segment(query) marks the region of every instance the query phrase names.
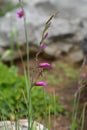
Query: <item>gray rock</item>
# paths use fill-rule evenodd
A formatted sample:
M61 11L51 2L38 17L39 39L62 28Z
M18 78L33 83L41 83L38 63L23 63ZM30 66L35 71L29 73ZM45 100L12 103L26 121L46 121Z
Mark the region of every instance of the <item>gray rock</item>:
M58 50L58 45L51 44L51 45L46 47L46 49L44 50L46 54L46 55L48 55L46 56L47 58L51 58L52 57L52 58L58 58L60 55L61 54L61 50ZM48 57L47 56L48 56Z
M55 43L57 44L53 43L52 44L47 46L45 50L44 50L47 55L51 57L57 58L63 53L67 53L65 54L69 53L69 52L73 47L73 45L72 44L64 43L60 42L62 43L58 42L60 43Z
M73 52L70 54L69 55L67 59L68 62L73 63L78 63L83 60L84 56L82 50L78 50L74 52Z
M69 52L73 47L73 45L72 44L64 43L59 43L58 46L58 50L60 50L65 53L68 54L66 53L70 53Z
M19 42L24 44L26 41L25 37L24 28L23 19L18 19L16 14L17 10L14 10L13 12L6 14L6 16L0 19L0 46L5 47L10 46L11 42L10 43L11 39L11 35L15 28L15 30L20 34L18 35L19 34L14 34L14 39L13 43L15 44L15 43ZM26 5L26 10L25 8L27 20L26 23L28 37L28 41L31 43L32 43L36 45L39 45L39 43L41 35L43 28L44 25L46 21L46 20L50 17L45 15L41 16L40 16L36 10L34 9L36 8L31 8L29 9ZM71 24L68 20L55 18L52 23L52 26L50 28L48 40L53 38L54 37L58 37L62 35L66 35L70 34L74 35L78 28L74 26L74 28L72 28Z
M19 9L15 10L6 14L3 18L0 18L0 39L1 43L0 41L0 46L5 47L9 46L7 47L9 47L11 43L10 44L11 37L11 33L12 33L14 29L19 33L19 35L17 34L14 35L13 43L16 44L14 43L21 42L19 43L23 44L27 41L25 39L24 26L23 19L19 19L17 16L17 14L16 14ZM39 31L38 27L39 29L41 25L42 27L43 25L46 21L48 19L48 15L47 17L44 13L44 15L40 15L37 9L33 7L27 8L29 7L25 6L26 18L26 23L28 38L28 40L31 44L31 42L38 45L39 44L38 41L40 41L40 37L37 36L37 32L39 34L38 30Z
M30 2L27 0L25 0L26 5L24 5L24 7L26 15L26 24L28 39L29 44L30 42L30 50L32 45L33 45L38 47L39 45L40 40L43 28L45 24L45 23L48 19L54 12L58 12L58 14L52 21L51 28L50 26L48 40L45 42L49 45L48 46L44 52L51 56L57 57L63 52L68 53L72 47L73 46L72 44L76 45L74 44L80 43L84 36L87 32L87 13L86 15L87 9L87 1L85 0L41 0L33 0ZM5 48L9 48L13 45L14 46L16 46L18 42L21 46L26 46L26 41L24 29L24 25L23 18L21 19L20 20L17 16L17 11L21 8L17 8L17 9L7 13L6 14L4 17L0 18L0 46L2 49ZM13 4L18 3L18 0L12 0ZM56 44L50 45L50 43L53 43L56 42ZM60 44L60 42L64 43L65 44ZM14 55L14 58L18 56Z
M19 120L18 125L16 122L10 121L1 121L0 124L0 130L6 130L4 129L13 130L17 129L22 130L28 130L28 123L27 119L21 119L23 120ZM41 124L35 121L34 120L33 128L36 130L45 130L43 129L48 130L47 128L46 128ZM16 127L17 127L17 128L16 129Z
M51 1L47 0L40 2L36 2L35 6L31 5L29 7L27 6L23 7L25 8L26 18L26 24L28 36L28 40L30 43L34 43L34 44L38 45L40 40L42 30L44 25L46 21L50 16L53 12L57 12L57 8L56 7ZM25 43L25 39L24 28L23 19L18 19L16 14L18 9L17 9L13 11L8 13L2 18L0 18L0 42L0 46L10 46L10 44L11 34L14 29L19 33L19 36L17 35L14 36L14 43L17 43L18 40L21 43ZM65 35L70 34L75 35L79 29L79 24L80 20L79 19L77 24L76 22L71 23L73 22L64 18L60 18L56 17L53 21L50 29L49 38L50 39L56 36L57 37L62 36L60 35Z

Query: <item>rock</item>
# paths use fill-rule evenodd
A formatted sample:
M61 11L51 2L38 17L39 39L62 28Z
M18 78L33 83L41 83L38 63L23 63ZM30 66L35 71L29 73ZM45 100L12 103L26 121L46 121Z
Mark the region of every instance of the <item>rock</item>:
M3 18L0 18L0 42L1 40L0 45L2 47L10 47L11 35L14 30L15 29L17 33L14 35L13 44L18 43L16 42L20 42L20 44L24 44L26 42L25 37L24 26L23 19L19 19L17 16L17 11L20 9L16 9L18 10L15 10L12 12L7 13ZM32 7L31 9L31 7L29 8L26 6L25 5L26 19L27 19L26 24L28 37L28 41L31 43L37 44L38 46L38 42L40 39L39 37L39 40L36 34L40 32L37 32L37 31L39 27L40 26L44 24L48 18L46 17L48 16L43 15L45 16L41 16L38 14L38 10L37 12L36 9ZM19 36L18 34L19 32Z
M74 52L73 52L70 54L69 55L67 58L67 61L73 63L78 63L83 60L84 56L82 50L78 50Z
M65 54L70 53L68 52L72 49L73 45L72 44L64 43L60 42L62 43L58 42L60 43L55 43L57 44L53 43L50 45L48 45L44 51L45 51L45 53L51 57L57 58L63 53L67 53Z
M36 3L34 7L34 5L30 5L29 8L27 5L25 6L24 7L26 15L26 24L28 36L28 41L33 44L38 45L40 40L42 30L45 23L53 12L56 12L57 10L56 6L49 0L47 0L40 2L40 1ZM10 12L9 12L2 18L0 18L0 42L0 46L5 47L10 46L11 33L12 33L14 29L19 33L19 37L17 34L15 34L14 39L14 43L17 43L17 41L20 41L20 43L24 43L26 42L25 38L24 29L23 25L24 27L23 19L18 19L16 14L19 9L17 9ZM49 31L49 39L52 39L54 37L58 37L62 35L66 35L70 34L75 35L75 34L78 30L80 21L78 21L78 23L71 24L73 23L71 21L64 18L60 18L56 17L53 21Z
M58 45L51 44L50 46L47 46L45 50L44 50L47 56L45 57L50 58L58 58L60 56L61 52L61 50L58 50Z
M74 26L74 30L72 27L70 21L69 21L66 19L61 18L57 18L53 20L52 24L49 35L51 36L49 37L58 37L62 36L60 35L65 36L69 34L70 35L74 35L77 28L77 27Z
M49 30L49 34L48 38L46 42L48 45L48 46L45 52L46 53L51 56L53 56L57 58L62 52L68 53L74 43L74 46L82 41L87 30L87 13L86 15L87 7L87 2L83 0L70 0L72 1L67 0L63 1L64 0L34 0L30 2L27 0L25 0L26 5L24 5L24 9L26 14L26 24L28 39L29 44L30 42L30 50L32 45L36 47L35 48L39 46L39 44L42 32L45 24L48 19L54 12L58 12L58 14L52 21L52 22L51 26ZM0 18L0 46L2 49L5 48L9 48L13 45L14 46L16 46L18 42L20 45L25 47L26 45L26 40L25 35L23 18L21 19L20 20L17 16L17 11L21 8L17 8L10 12L6 13L6 14L4 17ZM12 0L12 1L14 4L18 2L18 0ZM51 43L55 43L56 41L57 45L56 44L52 45L49 44ZM64 43L64 44L60 44L60 42ZM16 56L15 54L14 59ZM58 47L59 45L59 49Z
M23 119L18 122L18 125L15 122L12 121L2 121L0 122L0 130L4 130L6 128L10 130L20 129L19 130L28 130L28 121L26 119ZM43 125L35 121L34 122L33 126L35 130L44 130L45 129L45 130L49 130L46 128ZM17 125L17 126L16 125ZM17 128L16 128L17 127Z
M3 47L10 47L11 39L12 37L11 36L14 30L15 29L17 33L14 34L13 44L18 43L16 42L20 42L20 44L24 44L26 42L25 37L24 28L23 19L18 19L17 16L17 10L12 11L14 12L7 13L4 17L0 19L0 46ZM32 8L28 8L26 5L25 7L26 16L27 20L26 25L27 29L28 39L29 42L35 44L35 45L39 45L39 43L41 36L43 28L44 25L46 21L49 17L44 14L45 15L41 16L38 13L38 9ZM75 28L73 29L72 30L71 23L67 20L59 18L60 19L56 18L55 18L52 23L52 26L50 27L48 41L48 43L51 38L51 40L55 37L60 37L61 35L65 35L65 36L69 34L74 35L77 30L77 27L73 27ZM18 34L19 32L19 36ZM41 11L40 12L41 14Z
M60 50L65 53L69 53L69 52L73 47L73 45L68 43L59 43L58 46L58 50Z

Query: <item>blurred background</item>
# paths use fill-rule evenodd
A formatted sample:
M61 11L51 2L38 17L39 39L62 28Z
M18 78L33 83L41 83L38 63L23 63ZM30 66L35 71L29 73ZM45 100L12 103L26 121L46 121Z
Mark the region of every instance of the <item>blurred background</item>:
M47 45L46 49L44 49L39 58L40 61L46 61L52 63L52 67L49 72L47 71L46 70L46 75L48 86L46 89L47 92L51 94L56 93L54 94L61 98L61 102L68 111L71 112L72 110L72 102L73 98L78 86L78 83L79 69L82 63L84 58L84 54L86 54L87 52L87 17L87 0L30 0L23 0L24 8L26 16L26 24L28 36L28 40L30 48L30 58L31 68L35 67L34 66L34 57L37 52L39 47L39 43L41 39L41 35L44 28L44 26L46 22L49 18L52 15L56 13L55 17L52 20L51 25L48 31L48 36L46 41L45 42ZM21 75L23 74L23 67L20 58L20 54L18 50L20 49L21 55L24 59L24 63L26 66L26 54L27 56L26 48L26 44L23 18L18 18L17 13L18 10L21 10L20 5L18 0L0 0L0 61L2 61L9 65L15 64L18 68L18 74ZM69 130L70 126L70 117L64 116L63 114L64 114L62 110L60 110L61 112L59 113L63 113L61 117L57 116L56 119L56 123L52 124L51 125L52 130L54 129L54 127L58 130L58 129L63 130ZM81 111L82 109L84 104L87 100L87 93L86 95L87 90L85 91L84 91L81 97ZM87 66L85 66L82 71L82 73L86 73L87 71ZM87 130L87 122L86 124L87 119L85 119L85 125L84 130ZM81 114L78 114L78 118L79 116ZM53 118L52 116L52 120L53 122ZM87 116L87 111L86 114Z

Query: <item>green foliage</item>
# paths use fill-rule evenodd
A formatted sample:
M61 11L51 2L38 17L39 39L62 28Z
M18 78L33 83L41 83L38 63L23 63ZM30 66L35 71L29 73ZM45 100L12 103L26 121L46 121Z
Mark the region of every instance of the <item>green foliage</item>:
M77 79L78 77L78 73L75 69L68 65L64 63L55 63L56 69L57 70L53 72L53 76L52 74L50 75L47 74L47 71L46 73L48 81L47 80L48 84L50 84L56 86L63 84L66 85L70 84L72 81Z
M68 65L66 64L59 64L58 67L62 70L63 70L67 77L71 80L76 79L78 76L78 72L74 69Z
M20 109L22 114L25 110L23 106L22 108L23 104L24 106L22 94L21 92L21 89L24 89L25 83L24 78L21 76L20 78L17 74L17 68L13 67L10 68L10 69L5 65L1 63L0 64L0 113L3 113L5 116L10 117L11 115L12 114L16 112L17 109L17 112L19 108ZM19 102L20 100L20 104L19 106Z
M24 76L18 76L18 70L17 68L13 66L9 68L5 65L2 63L0 63L0 115L4 114L3 115L8 118L15 118L15 116L22 117L26 116L27 114L27 106L26 89L26 85ZM55 96L55 110L54 107L54 101L52 96L48 94L47 93L45 97L44 94L44 92L42 87L33 87L32 92L31 90L32 106L32 111L35 119L36 118L40 118L44 116L45 112L45 110L48 114L48 109L50 106L50 111L52 114L55 113L64 113L65 109L59 103L59 98L56 98ZM17 112L17 116L16 114Z
M34 115L35 118L37 118L37 116L38 116L39 119L44 116L45 116L46 113L48 116L49 111L49 107L50 109L51 114L57 113L56 114L57 116L58 113L65 114L65 110L63 106L61 105L60 104L60 100L57 96L54 103L54 101L53 96L46 93L45 92L45 96L44 97L44 92L43 88L38 86L38 87L33 88L32 93L31 92L32 96L31 94L32 100L33 101L32 104L34 112L34 113L38 112L38 114L39 115ZM55 110L54 108L55 105Z
M62 76L58 75L58 79L55 73L54 71L54 75L49 75L47 76L48 82L47 80L48 84L50 84L54 86L60 85L60 84L64 82L64 80Z

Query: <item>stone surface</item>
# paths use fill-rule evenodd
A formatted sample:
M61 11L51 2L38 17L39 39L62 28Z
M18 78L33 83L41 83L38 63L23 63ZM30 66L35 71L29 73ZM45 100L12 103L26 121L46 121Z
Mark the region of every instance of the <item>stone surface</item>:
M73 52L70 54L69 55L67 58L67 61L73 63L78 63L83 60L84 56L82 52L82 50L78 50L74 52Z
M59 43L58 46L58 50L61 50L61 52L67 53L73 48L73 44L65 43Z
M51 57L57 58L63 53L64 53L68 54L69 52L73 47L73 45L71 44L59 42L60 43L54 43L53 45L53 43L47 46L45 50L44 50L46 54L50 56Z
M18 124L18 125L14 123L16 122L6 121L1 121L0 124L0 130L5 130L6 129L11 130L15 130L17 126L17 129L22 130L28 130L28 123L26 119L23 119L19 121ZM44 126L41 124L37 122L36 123L35 121L33 126L35 130L44 130ZM46 127L45 130L48 130Z
M30 2L27 0L24 1L26 4L25 3L24 8L26 15L26 23L28 38L28 42L32 45L38 48L40 40L43 28L45 24L45 23L48 19L54 12L58 12L58 13L54 19L52 21L51 28L50 26L48 38L46 42L48 45L48 46L45 52L47 55L52 56L54 55L54 57L58 58L62 51L68 54L68 53L74 44L74 47L77 43L81 43L85 35L86 33L87 35L87 4L86 0L33 0ZM15 47L18 42L20 45L25 47L26 45L25 34L24 29L24 25L23 18L21 19L20 20L17 16L17 11L21 8L18 8L10 12L6 13L6 15L1 18L0 19L0 48L10 48L13 44ZM18 3L18 0L13 0L11 1L15 4ZM15 53L14 56L15 59L17 57ZM1 56L1 52L4 53L1 50L0 54Z
M0 18L0 46L5 47L10 46L11 35L14 30L15 29L19 34L20 35L14 34L14 43L17 43L17 41L20 41L21 44L25 43L25 38L24 29L23 25L24 27L23 19L19 19L17 18L17 14L16 14L18 9L8 13L2 18ZM34 44L38 45L39 44L38 42L40 41L41 33L43 29L43 27L46 21L49 17L50 16L49 14L49 10L46 11L46 15L43 9L41 8L40 10L37 6L37 9L36 7L32 7L28 8L29 7L25 6L26 18L27 19L26 23L28 36L28 40ZM76 31L77 31L79 27L75 26L72 29L71 22L66 19L60 18L55 18L52 23L52 26L50 28L49 39L52 39L54 37L58 37L62 35L66 35L70 34L74 35ZM51 12L53 12L52 9ZM40 11L40 15L39 13Z

